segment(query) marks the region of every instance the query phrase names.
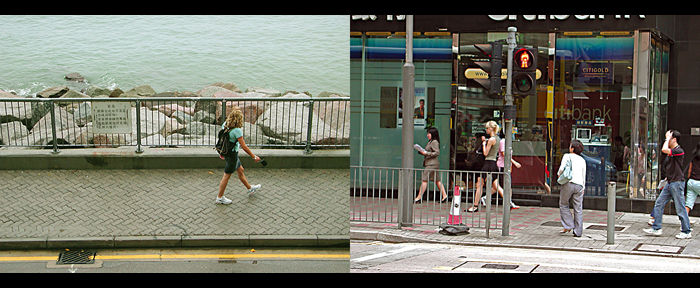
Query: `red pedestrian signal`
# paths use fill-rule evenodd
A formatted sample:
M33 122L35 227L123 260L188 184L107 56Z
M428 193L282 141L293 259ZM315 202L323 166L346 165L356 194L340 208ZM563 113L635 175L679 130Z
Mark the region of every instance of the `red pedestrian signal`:
M514 65L513 70L513 90L512 92L514 96L523 98L532 95L536 95L536 82L537 60L536 58L537 48L517 47L513 56Z

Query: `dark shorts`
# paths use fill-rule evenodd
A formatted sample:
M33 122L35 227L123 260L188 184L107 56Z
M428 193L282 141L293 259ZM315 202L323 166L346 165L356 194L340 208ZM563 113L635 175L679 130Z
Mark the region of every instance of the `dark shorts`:
M237 170L241 165L240 159L239 158L237 154L234 155L236 156L226 156L225 159L226 163L225 168L224 170L226 174L231 174Z
M481 171L486 172L495 172L490 176L492 177L492 181L497 180L499 175L496 173L500 172L500 171L497 165L496 161L486 160L481 170ZM481 173L480 178L481 176L484 181L486 181L487 177L487 173Z

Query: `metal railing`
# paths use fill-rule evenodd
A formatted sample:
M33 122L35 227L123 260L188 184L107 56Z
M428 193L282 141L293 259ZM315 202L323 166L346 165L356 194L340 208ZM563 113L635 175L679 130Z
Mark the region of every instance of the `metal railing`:
M473 228L487 228L487 238L489 229L503 229L504 207L501 192L485 193L492 191L491 185L485 185L503 177L506 173L500 172L487 173L478 171L440 170L410 169L415 190L412 194L411 201L419 195L421 187L423 173L429 174L429 178L420 202L412 205L412 224L429 225L438 225L447 223L450 215L455 189L460 189L460 223ZM356 166L350 166L351 188L350 221L389 223L399 223L400 217L398 212L401 205L400 188L402 181L401 177L403 168ZM448 197L446 201L440 201L443 197L438 182L443 186ZM466 211L474 204L479 208L475 213ZM480 195L476 195L479 181L483 183ZM498 185L502 190L502 182Z
M244 113L244 138L248 146L262 148L303 148L308 153L317 148L334 148L349 149L349 97L297 98L267 97L208 98L202 97L139 97L135 98L0 98L0 146L52 148L57 153L59 148L136 146L139 153L142 146L171 147L204 146L213 147L222 124L234 105ZM99 113L109 110L96 110L94 106L106 107L113 108L112 113ZM105 132L110 128L128 129L115 133Z

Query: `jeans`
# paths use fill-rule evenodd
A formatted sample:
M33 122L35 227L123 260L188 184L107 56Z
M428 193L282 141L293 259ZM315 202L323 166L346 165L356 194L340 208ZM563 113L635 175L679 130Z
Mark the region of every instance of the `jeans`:
M688 207L692 210L694 206L695 201L697 197L700 192L700 180L689 179L687 182L686 201L686 207Z
M676 212L681 222L681 232L686 233L690 233L689 218L684 206L685 202L684 192L685 186L685 181L675 181L677 182L668 183L663 189L656 200L653 211L654 221L652 228L656 230L661 229L662 225L663 213L664 207L669 201L673 200Z

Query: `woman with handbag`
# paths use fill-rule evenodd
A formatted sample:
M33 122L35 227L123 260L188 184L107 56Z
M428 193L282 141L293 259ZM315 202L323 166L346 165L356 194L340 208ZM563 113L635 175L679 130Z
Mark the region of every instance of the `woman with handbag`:
M482 190L483 186L491 186L493 194L498 191L498 177L499 169L497 163L498 154L500 141L498 135L500 128L498 124L494 121L489 121L485 123L485 127L486 133L490 136L487 140L486 137L482 136L482 142L483 152L485 156L485 160L481 170L483 173L480 174L477 179L477 184L473 206L468 209L467 212L478 212L478 203L481 198ZM492 174L492 183L486 183L487 175L488 172L492 172L497 174Z
M586 176L586 162L580 155L584 149L583 144L577 140L572 140L569 147L569 152L563 156L558 173L558 181L562 186L560 190L560 197L559 201L561 220L563 228L562 234L567 233L573 230L574 237L581 237L583 228L582 217L582 207ZM573 203L573 216L569 207Z
M439 144L439 134L437 128L433 127L429 127L427 133L428 143L426 146L425 151L419 151L424 157L423 165L425 169L422 174L421 179L422 182L419 191L419 195L414 199L414 203L419 203L422 201L422 197L427 187L429 181L433 180L438 187L442 195L440 202L444 202L449 198L442 183L439 177L438 178L439 161L438 157L440 153Z

